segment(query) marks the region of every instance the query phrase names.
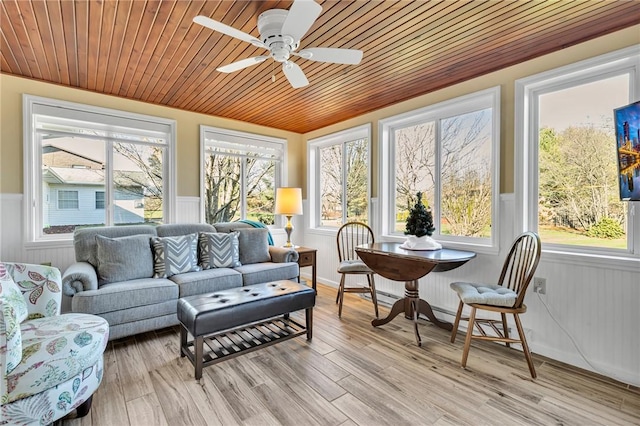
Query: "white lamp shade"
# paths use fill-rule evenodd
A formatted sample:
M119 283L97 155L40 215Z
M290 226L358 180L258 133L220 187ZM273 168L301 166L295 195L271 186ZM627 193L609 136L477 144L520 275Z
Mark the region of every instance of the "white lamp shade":
M299 215L303 214L301 188L282 187L276 189L275 210L275 214L290 215Z

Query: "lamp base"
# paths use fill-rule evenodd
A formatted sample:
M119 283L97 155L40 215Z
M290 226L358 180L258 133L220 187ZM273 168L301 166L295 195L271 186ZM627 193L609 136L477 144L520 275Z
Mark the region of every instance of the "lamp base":
M286 215L287 221L286 225L285 225L284 229L287 235L287 240L285 244L282 246L285 248L295 248L295 247L291 242L291 234L293 230L293 226L291 222L292 215Z

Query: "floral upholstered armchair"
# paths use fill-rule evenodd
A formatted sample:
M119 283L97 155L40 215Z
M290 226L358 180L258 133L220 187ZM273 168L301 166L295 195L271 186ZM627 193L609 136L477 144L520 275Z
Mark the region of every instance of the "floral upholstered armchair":
M103 370L103 354L108 340L109 330L108 324L103 318L93 315L72 313L61 315L61 275L57 268L39 265L0 262L0 425L8 424L15 425L50 424L76 409L79 417L89 412L92 396L101 382Z

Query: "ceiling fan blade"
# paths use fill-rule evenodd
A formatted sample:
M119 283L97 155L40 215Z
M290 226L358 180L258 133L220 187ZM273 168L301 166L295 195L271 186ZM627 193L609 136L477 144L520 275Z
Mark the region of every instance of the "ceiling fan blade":
M322 11L322 7L319 4L312 0L295 0L290 8L282 28L281 34L293 37L294 41L298 41L305 35Z
M269 58L269 56L259 56L245 59L226 65L217 68L217 71L221 72L228 73L234 72L248 67L262 62Z
M205 16L200 15L193 18L194 22L205 27L241 40L252 44L258 47L265 47L263 43L258 39L246 33L236 29L232 27L222 23L214 20Z
M308 85L309 83L304 73L298 65L292 62L283 63L283 72L293 88L300 88Z
M310 48L301 50L297 55L309 60L321 62L325 62L343 64L349 64L354 65L359 64L363 57L363 53L361 50L353 49L327 48L320 48Z

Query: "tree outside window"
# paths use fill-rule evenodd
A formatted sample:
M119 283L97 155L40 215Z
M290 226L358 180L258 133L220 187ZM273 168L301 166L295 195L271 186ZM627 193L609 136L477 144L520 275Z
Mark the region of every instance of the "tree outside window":
M275 189L280 183L281 164L285 147L284 141L252 134L202 126L201 132L205 155L203 169L204 220L209 224L245 219L260 222L266 225L273 225L275 221L274 211L275 205Z
M313 154L309 169L312 194L316 194L311 203L314 214L314 226L320 227L337 228L346 222L353 221L368 222L369 196L369 125L326 136L310 141L310 149Z
M492 228L497 200L496 178L498 137L495 133L497 115L495 109L500 96L498 90L491 90L405 114L383 120L383 134L382 155L393 160L389 167L383 167L383 180L382 185L383 202L388 208L388 232L401 235L404 231L406 219L412 206L416 203L415 194L419 192L423 194L423 202L433 210L436 230L434 238L493 240ZM385 176L389 176L391 183L387 185Z

